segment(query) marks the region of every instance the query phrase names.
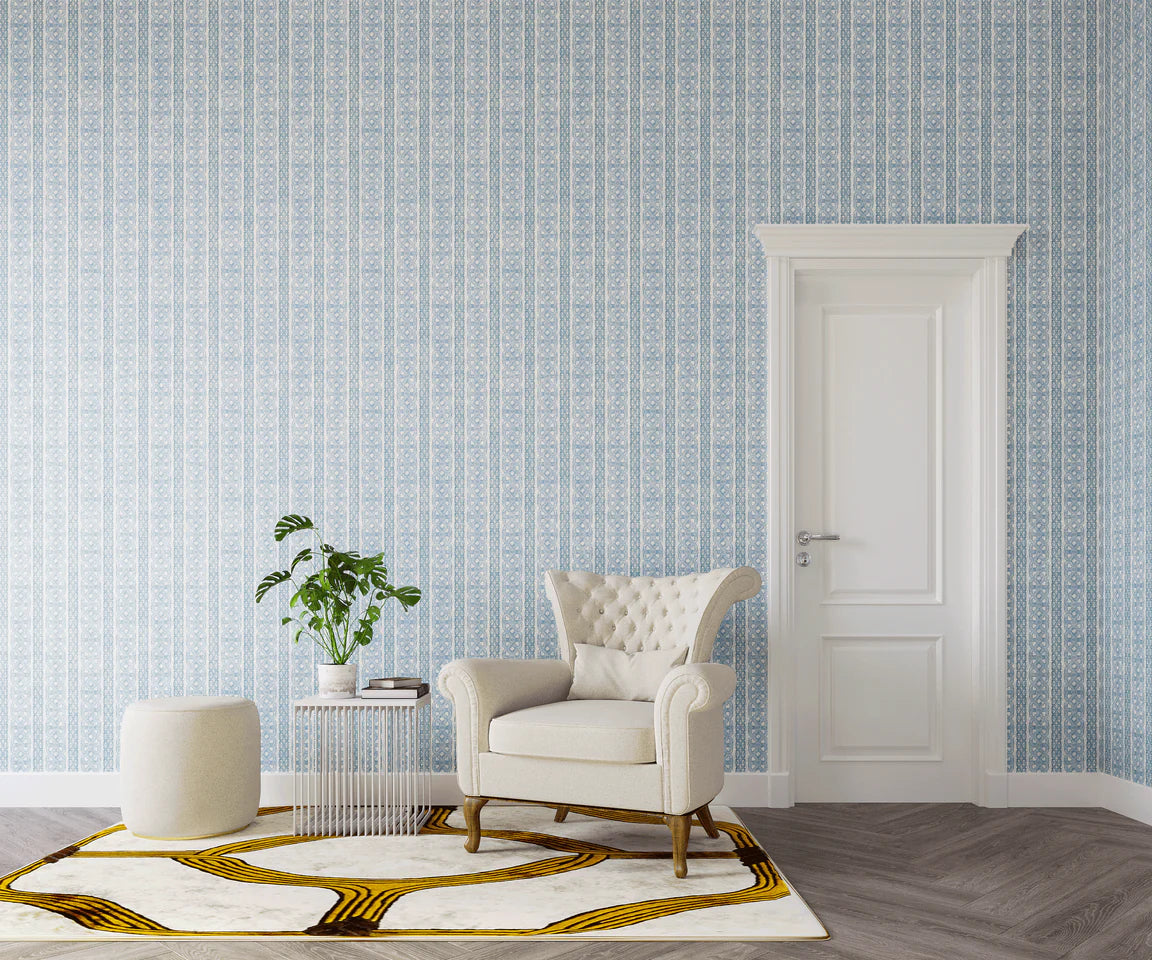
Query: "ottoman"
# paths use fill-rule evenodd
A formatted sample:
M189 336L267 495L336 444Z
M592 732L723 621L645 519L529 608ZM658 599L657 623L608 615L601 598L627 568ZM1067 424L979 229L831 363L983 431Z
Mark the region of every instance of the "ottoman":
M138 836L154 839L192 839L239 831L257 817L260 792L260 734L258 713L254 702L237 696L192 696L145 700L128 705L123 719L121 745L121 795L122 815L127 829Z

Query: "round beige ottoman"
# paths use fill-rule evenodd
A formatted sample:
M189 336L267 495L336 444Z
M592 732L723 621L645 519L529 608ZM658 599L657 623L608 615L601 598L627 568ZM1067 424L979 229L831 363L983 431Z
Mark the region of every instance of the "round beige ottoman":
M260 735L258 710L252 701L239 697L188 696L145 700L128 706L122 724L121 773L122 815L127 829L138 836L154 839L189 839L226 834L243 828L257 816L260 790Z

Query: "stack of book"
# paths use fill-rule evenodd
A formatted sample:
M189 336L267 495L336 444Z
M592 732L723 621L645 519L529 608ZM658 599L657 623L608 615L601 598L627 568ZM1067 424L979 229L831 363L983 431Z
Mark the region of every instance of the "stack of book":
M429 693L429 686L420 677L390 677L370 679L367 686L361 689L360 696L366 699L413 700Z

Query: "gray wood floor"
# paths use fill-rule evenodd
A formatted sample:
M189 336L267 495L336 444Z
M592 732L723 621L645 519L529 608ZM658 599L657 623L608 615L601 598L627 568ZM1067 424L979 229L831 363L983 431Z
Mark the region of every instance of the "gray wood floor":
M93 945L70 943L0 943L0 960L62 957L83 960L229 960L240 957L267 960L445 960L463 956L479 960L648 960L654 958L741 960L751 957L878 960L1152 960L1152 828L1099 809L984 809L966 805L864 805L804 805L788 810L740 810L741 816L833 934L831 941L805 944L533 943L393 943L271 942L262 944L206 942L142 942ZM106 809L30 810L0 809L0 875L118 819L118 811Z

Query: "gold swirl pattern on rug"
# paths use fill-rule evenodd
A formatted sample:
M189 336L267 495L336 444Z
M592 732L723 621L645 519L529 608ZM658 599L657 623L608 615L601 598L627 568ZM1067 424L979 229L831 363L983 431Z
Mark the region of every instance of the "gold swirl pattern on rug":
M468 937L536 937L613 930L689 911L782 898L791 893L765 852L742 824L720 821L715 826L732 840L732 850L688 852L689 860L736 859L750 872L750 884L734 891L650 899L589 909L542 926L500 929L380 928L389 909L405 895L419 891L547 877L593 868L608 860L635 859L670 860L671 852L622 849L566 836L527 830L485 829L482 837L532 845L561 855L491 870L410 879L312 876L255 866L243 860L244 854L334 837L284 835L242 839L197 850L86 850L91 843L126 828L117 824L0 879L0 901L28 905L62 916L85 928L105 934L153 937L189 937L304 936L369 938L406 937L435 938ZM69 857L119 859L164 858L188 868L235 882L325 889L337 895L335 904L303 930L256 931L223 931L172 929L106 898L84 894L36 892L13 889L14 882L38 869ZM464 836L466 831L447 822L455 807L435 807L420 834ZM661 818L646 814L573 807L570 812L638 824L660 824ZM287 811L289 807L261 808L261 816Z

